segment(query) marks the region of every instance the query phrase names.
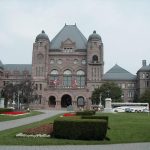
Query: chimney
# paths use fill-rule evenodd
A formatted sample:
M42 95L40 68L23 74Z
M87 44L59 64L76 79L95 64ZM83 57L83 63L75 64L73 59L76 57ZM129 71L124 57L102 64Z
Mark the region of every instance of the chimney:
M142 60L142 66L146 66L146 60Z

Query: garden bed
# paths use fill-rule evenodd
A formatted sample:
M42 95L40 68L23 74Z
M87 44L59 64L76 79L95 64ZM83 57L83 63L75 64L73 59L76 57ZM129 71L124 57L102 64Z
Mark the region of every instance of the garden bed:
M35 137L33 138L38 137L50 137L50 136L53 131L53 124L44 124L38 127L30 128L23 131L23 133L20 133L15 136L17 137Z
M15 111L12 111L8 112L1 112L0 115L3 115L16 116L29 114L29 112L25 112Z

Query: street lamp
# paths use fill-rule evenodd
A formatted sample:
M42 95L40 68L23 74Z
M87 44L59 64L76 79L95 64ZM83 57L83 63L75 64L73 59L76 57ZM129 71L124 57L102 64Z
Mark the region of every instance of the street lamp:
M102 106L101 102L102 94L100 92L100 101L99 106Z
M19 97L21 93L21 91L18 91L18 92L17 105L19 111L20 101L20 97Z

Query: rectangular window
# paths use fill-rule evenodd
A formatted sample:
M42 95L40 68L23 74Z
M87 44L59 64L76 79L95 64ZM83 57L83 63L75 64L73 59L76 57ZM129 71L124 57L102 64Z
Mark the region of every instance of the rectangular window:
M134 91L129 91L128 93L128 97L131 98L135 97L134 96Z
M63 85L66 87L71 87L71 85L72 77L67 75L63 77Z
M43 95L39 95L39 104L41 104L42 96Z
M149 73L146 73L146 78L149 78Z
M149 87L149 81L145 81L145 87Z
M130 85L132 84L128 83L128 88L132 86Z
M38 90L38 84L35 85L36 90Z
M40 84L40 90L42 90L42 84Z
M83 88L85 85L85 76L80 76L82 75L78 76L77 77L77 85L79 88Z
M145 77L145 73L143 73L142 76L143 80Z
M42 67L36 67L36 76L43 76L44 68Z
M125 88L125 84L123 82L122 87L123 90Z

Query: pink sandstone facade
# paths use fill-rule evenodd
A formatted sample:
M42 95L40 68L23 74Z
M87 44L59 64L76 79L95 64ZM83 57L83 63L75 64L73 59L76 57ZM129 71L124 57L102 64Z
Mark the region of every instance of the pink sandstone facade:
M34 108L57 109L65 108L69 106L73 107L74 110L80 107L90 107L91 103L91 97L92 91L96 88L101 86L104 82L108 81L112 81L116 83L121 87L123 92L122 97L124 100L124 102L131 102L135 99L135 95L139 97L145 90L145 89L150 88L150 66L146 64L146 60L143 60L141 68L137 72L137 76L133 75L124 69L117 65L116 65L104 74L104 56L103 43L101 37L95 31L90 35L87 40L77 27L76 25L65 25L57 35L51 40L48 36L44 31L37 36L33 45L32 60L32 64L3 64L0 60L0 91L7 83L14 83L16 84L25 79L31 79L34 81L36 88L36 92L38 95L38 99L30 106Z

